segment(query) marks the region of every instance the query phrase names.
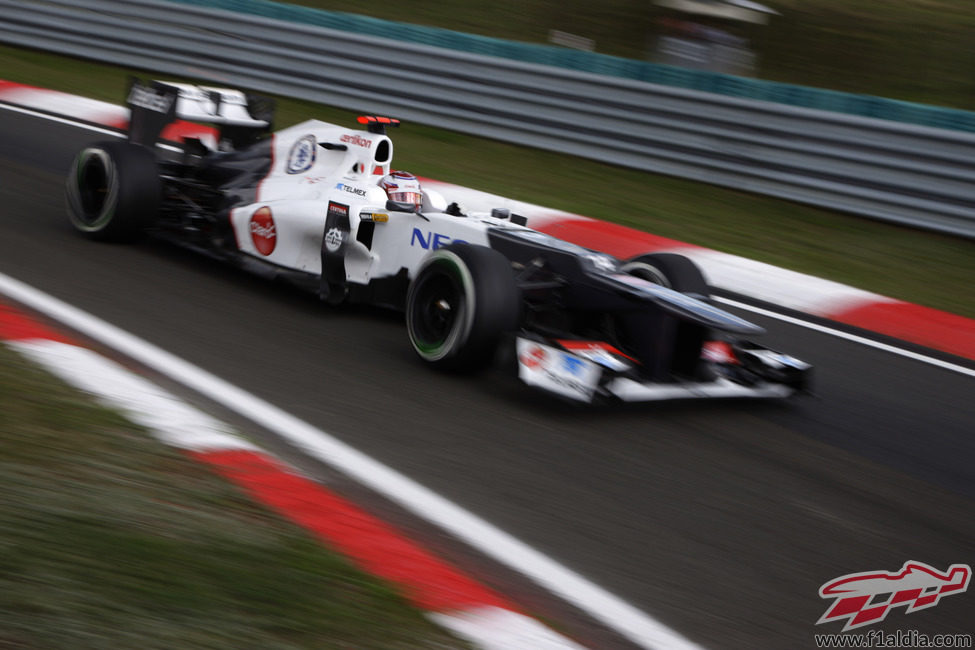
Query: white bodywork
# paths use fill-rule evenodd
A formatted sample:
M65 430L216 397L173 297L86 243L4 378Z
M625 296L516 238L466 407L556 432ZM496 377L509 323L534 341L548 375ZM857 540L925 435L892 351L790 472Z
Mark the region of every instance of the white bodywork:
M522 241L572 253L611 286L657 304L677 315L719 330L744 333L755 326L692 297L620 272L617 260L497 217L484 215L457 216L447 213L445 200L435 192L424 189L421 210L391 203L378 182L391 171L394 144L385 134L309 120L272 135L270 169L254 190L255 201L230 210L229 220L239 253L283 269L320 277L321 296L329 300L333 287L364 286L376 280L392 277L394 289L405 271L406 279L413 280L430 252L456 241L490 247L489 231L500 229L517 230ZM515 341L519 378L526 384L570 400L588 402L602 396L628 402L713 397L784 397L796 392L794 386L754 379L732 381L737 375L730 371L699 381L647 381L634 371L636 361L603 341L555 340L520 332ZM176 114L182 118L243 127L268 126L248 113L246 96L236 91L171 84L179 89ZM701 356L720 369L742 364L739 354L771 368L808 370L808 363L756 346L711 358L728 345L717 341L704 346ZM144 104L166 100L140 89L146 95ZM360 118L360 123L378 123L386 118ZM239 160L246 161L250 151L242 151ZM267 155L262 146L257 155Z
M365 284L374 278L391 276L406 268L411 276L426 254L453 241L487 245L487 227L523 228L507 221L486 216L455 217L442 212L446 206L442 196L426 189L421 214L386 210L387 195L378 185L379 180L391 170L393 142L385 135L350 129L315 120L310 120L278 132L273 136L271 169L258 188L256 202L233 209L230 218L239 251L276 265L313 274L320 274L325 225L330 203L347 207L350 230L344 256L348 283ZM357 240L358 227L365 222L375 223L371 244L368 248Z
M619 359L610 356L594 355L591 351L567 350L519 336L516 341L519 379L527 385L576 401L590 403L600 391L625 402L640 402L706 398L785 398L796 392L793 388L780 384L766 382L744 385L719 377L711 381L685 381L664 383L639 380L625 376L613 376L619 369ZM786 355L765 351L780 357L783 363L799 364L807 369L809 365ZM603 373L609 373L612 377L603 382Z
M202 122L214 124L225 124L248 127L267 127L269 122L254 119L248 111L248 103L246 95L239 90L201 86L166 81L159 82L178 89L176 116L180 119L195 122Z

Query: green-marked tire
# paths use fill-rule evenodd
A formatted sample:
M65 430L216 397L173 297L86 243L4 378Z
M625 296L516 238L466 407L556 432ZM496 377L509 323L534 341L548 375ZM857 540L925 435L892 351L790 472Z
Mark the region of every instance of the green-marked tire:
M66 198L69 220L76 230L93 239L122 242L135 240L155 218L161 198L161 183L155 158L152 152L144 147L126 141L96 143L80 151L73 161L66 183Z
M487 247L464 244L452 244L433 252L424 260L409 288L406 311L407 330L412 346L421 359L442 369L475 371L489 363L503 334L517 328L520 315L520 296L514 280L511 264L502 254Z

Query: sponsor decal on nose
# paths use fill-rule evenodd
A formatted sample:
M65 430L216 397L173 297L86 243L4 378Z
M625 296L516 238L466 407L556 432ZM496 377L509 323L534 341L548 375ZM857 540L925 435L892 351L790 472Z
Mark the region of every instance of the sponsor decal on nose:
M521 359L521 363L527 367L533 369L538 368L545 360L546 354L543 348L536 346L522 354Z

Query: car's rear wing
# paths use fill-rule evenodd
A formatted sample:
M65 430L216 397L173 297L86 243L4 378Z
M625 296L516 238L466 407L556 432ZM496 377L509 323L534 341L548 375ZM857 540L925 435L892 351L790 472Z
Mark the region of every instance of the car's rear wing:
M165 127L177 119L216 125L219 131L218 142L238 149L271 131L274 108L273 100L231 89L206 87L180 83L155 81L145 82L132 78L126 102L131 112L129 130L130 141L150 147L154 145Z

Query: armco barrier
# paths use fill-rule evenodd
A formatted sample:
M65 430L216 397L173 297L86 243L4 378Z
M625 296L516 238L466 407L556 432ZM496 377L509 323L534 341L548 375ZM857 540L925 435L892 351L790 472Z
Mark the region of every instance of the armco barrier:
M355 33L544 65L718 94L934 127L975 132L975 112L895 100L881 97L834 91L697 70L545 45L519 42L431 27L409 24L354 14L321 10L268 0L170 0L180 3L244 13L280 20L335 29Z
M669 174L968 237L975 237L975 135L971 134L761 102L486 56L239 13L156 0L0 0L0 41L286 95L356 110L387 113L409 120L604 161L643 170Z

